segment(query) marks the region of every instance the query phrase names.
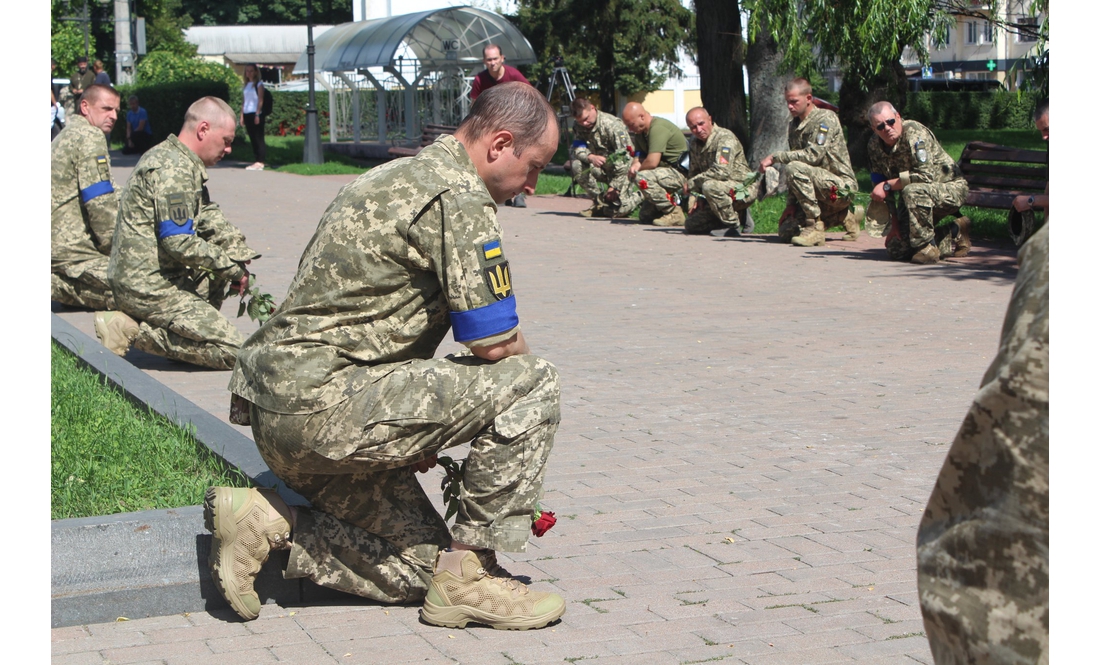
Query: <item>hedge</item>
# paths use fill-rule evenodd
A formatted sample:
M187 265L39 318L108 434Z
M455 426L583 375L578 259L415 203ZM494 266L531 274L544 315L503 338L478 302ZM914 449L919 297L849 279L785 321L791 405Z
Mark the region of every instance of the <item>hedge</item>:
M280 124L285 123L286 135L294 135L298 127L304 125L306 120L305 110L308 102L308 91L282 91L272 90L273 109L265 124L265 135L280 135ZM328 119L329 105L329 97L328 92L318 88L315 92L315 101L318 111L318 124L322 135L327 135L329 127ZM239 110L243 103L243 95L239 95L229 103ZM241 136L245 136L243 128L238 132Z
M127 98L134 93L138 96L140 106L147 110L152 131L152 145L161 142L171 134L179 133L187 109L192 103L204 96L215 96L230 102L229 86L224 82L201 80L195 81L167 83L144 86L140 85L124 86L117 87L121 97L119 119L116 123L111 135L112 141L125 142L126 130L126 113L129 109Z
M1033 129L1032 115L1037 96L1033 93L1018 93L1004 91L972 92L923 91L908 93L903 116L937 129Z

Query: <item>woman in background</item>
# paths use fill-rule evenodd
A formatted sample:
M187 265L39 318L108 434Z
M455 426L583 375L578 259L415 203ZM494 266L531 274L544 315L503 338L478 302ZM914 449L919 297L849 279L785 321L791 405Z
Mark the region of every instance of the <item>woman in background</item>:
M245 67L244 76L243 101L241 117L241 123L245 128L251 142L256 161L245 170L263 170L266 157L266 146L264 136L264 125L266 119L262 116L263 86L258 69L255 65L250 64Z

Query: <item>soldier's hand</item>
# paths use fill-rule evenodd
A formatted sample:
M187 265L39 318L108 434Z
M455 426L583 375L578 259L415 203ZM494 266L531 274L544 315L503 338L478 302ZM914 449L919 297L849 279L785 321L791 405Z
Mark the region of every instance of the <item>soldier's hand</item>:
M1029 196L1025 195L1018 195L1013 201L1013 208L1020 213L1033 209L1033 205L1028 202Z
M412 465L418 473L425 473L432 468L437 467L438 458L435 454L430 457L417 462Z
M602 168L606 161L606 157L598 155L589 155L588 160L591 166L598 168Z
M874 186L870 195L873 201L880 202L885 201L886 197L886 193L883 186L886 181L883 181Z
M759 170L761 173L765 173L766 169L772 166L774 162L772 154L762 159L759 166Z
M628 174L631 179L635 178L636 175L640 169L641 164L638 160L634 160L631 164L629 168Z

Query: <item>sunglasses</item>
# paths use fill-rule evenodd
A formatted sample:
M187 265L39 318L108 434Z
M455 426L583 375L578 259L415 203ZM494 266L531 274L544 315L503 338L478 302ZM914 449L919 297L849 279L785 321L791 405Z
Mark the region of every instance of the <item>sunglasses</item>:
M878 124L875 128L878 131L883 131L887 126L894 127L896 120L896 118L892 118Z

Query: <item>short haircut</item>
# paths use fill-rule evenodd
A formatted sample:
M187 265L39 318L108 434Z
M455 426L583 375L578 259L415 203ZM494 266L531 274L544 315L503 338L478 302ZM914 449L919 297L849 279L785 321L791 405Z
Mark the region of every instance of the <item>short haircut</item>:
M701 112L709 118L710 116L709 112L707 112L705 108L701 106L697 106L690 109L685 115L685 120L689 118L692 114L697 112Z
M208 95L196 101L186 111L183 125L184 129L190 129L195 127L202 121L208 122L213 126L225 123L236 124L236 114L230 106L222 99Z
M872 122L874 117L886 112L893 114L899 114L895 107L888 101L882 101L872 104L867 113L867 121Z
M96 59L93 64L93 67L100 70L104 69L104 63L100 60Z
M135 94L131 94L128 98L128 102L139 102L139 97Z
M88 101L89 105L93 105L106 95L112 96L117 100L120 96L119 92L115 89L109 86L101 84L94 84L87 87L81 95L77 103L78 109L81 102Z
M1044 98L1037 101L1033 116L1033 121L1037 122L1045 115L1049 113L1049 99Z
M547 130L547 125L557 117L554 109L536 88L523 82L510 82L494 86L481 93L472 105L469 113L462 121L457 130L471 141L476 141L493 132L504 130L514 135L513 152L517 157L528 147L538 144Z
M573 118L578 118L590 108L594 106L588 98L580 97L576 97L570 105Z
M488 50L496 50L499 55L503 56L503 52L500 46L493 43L489 43L483 47L483 57L485 57Z
M812 87L808 80L804 78L799 77L792 79L785 84L784 93L795 92L800 95L813 94Z

